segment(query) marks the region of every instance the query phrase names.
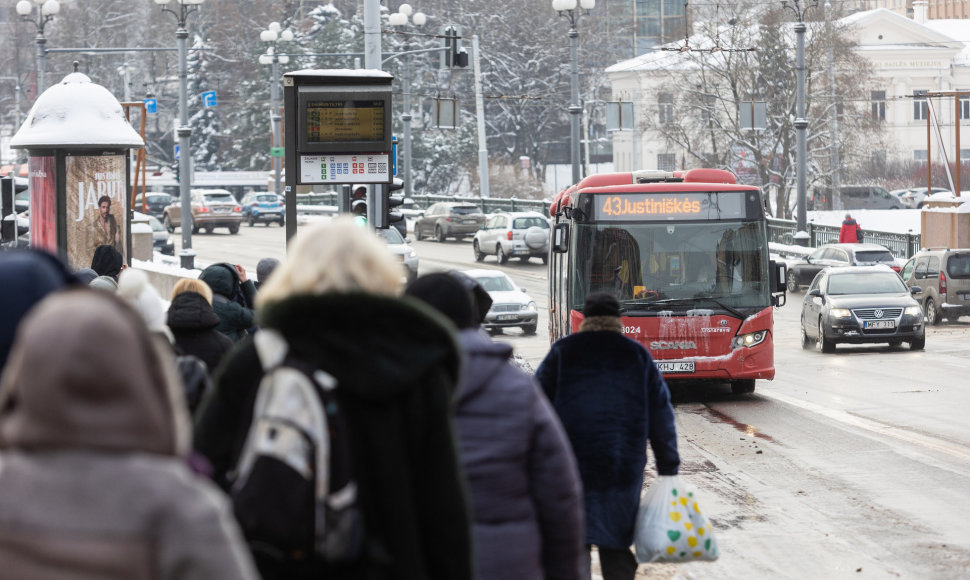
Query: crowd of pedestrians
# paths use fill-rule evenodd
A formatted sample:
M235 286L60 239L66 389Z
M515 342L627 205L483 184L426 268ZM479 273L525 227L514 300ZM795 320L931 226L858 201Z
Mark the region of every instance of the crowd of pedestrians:
M512 363L512 347L492 341L480 328L491 299L473 279L455 272L428 273L404 288L399 263L376 237L347 217L300 230L283 260L261 259L253 281L241 266L220 262L178 282L164 300L141 270L126 268L108 245L97 248L91 268L72 273L58 258L33 249L0 253L0 471L0 555L5 579L65 578L451 580L547 579L590 580L592 546L596 546L604 580L633 580L637 567L630 545L650 444L660 474L676 474L680 462L668 389L646 349L623 336L618 303L608 294L589 296L582 331L555 343L533 377ZM360 521L346 537L359 540L359 548L338 559L318 544L305 553L282 549L250 536L251 523L236 502L252 449L283 435L263 428L268 398L281 391L265 353L271 336L286 346L276 358L313 377L321 391L319 416L335 421L325 434L327 463L305 466L310 475L347 461L354 479L307 517L314 538L340 503L359 505ZM283 406L279 420L298 422L308 409Z

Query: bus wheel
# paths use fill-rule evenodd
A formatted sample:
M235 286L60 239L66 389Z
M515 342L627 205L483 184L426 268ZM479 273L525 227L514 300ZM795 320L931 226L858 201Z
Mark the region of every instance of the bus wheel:
M747 394L755 392L755 379L745 379L743 380L739 380L731 381L731 389L733 394Z

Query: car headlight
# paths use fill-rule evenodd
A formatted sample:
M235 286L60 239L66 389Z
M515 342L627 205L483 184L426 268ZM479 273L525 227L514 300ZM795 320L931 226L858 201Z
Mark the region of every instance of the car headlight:
M525 310L531 312L537 312L537 306L535 302L531 301L525 306Z
M417 256L416 251L413 249L412 249L408 251L407 256L410 258L416 258Z
M841 318L847 318L851 316L850 310L841 308L834 308L829 311L830 317Z
M732 339L731 349L743 347L752 347L762 343L765 339L767 335L767 330L763 330L755 332L739 335Z
M174 240L170 238L165 241L165 245L174 245Z
M905 308L904 313L905 315L918 316L922 316L922 311L920 305L914 305Z

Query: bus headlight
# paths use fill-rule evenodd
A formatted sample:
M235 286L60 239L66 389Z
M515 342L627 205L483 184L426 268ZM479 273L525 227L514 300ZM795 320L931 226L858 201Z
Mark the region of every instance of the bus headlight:
M732 340L732 349L743 347L753 347L764 342L767 335L767 329L755 332L736 336Z

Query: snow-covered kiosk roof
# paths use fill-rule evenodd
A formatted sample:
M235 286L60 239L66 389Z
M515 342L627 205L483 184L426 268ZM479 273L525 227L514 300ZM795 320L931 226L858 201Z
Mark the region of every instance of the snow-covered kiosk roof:
M42 93L35 103L23 124L9 143L12 148L42 148L135 148L144 146L143 140L126 119L121 103L105 88L93 82L84 74L76 72L67 75L60 83L50 87Z

